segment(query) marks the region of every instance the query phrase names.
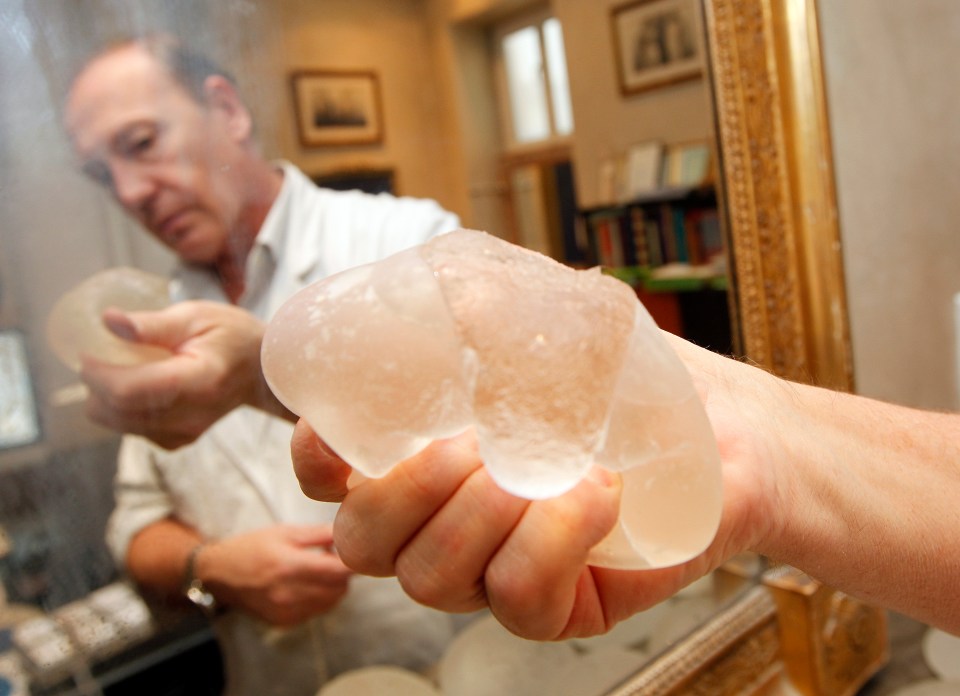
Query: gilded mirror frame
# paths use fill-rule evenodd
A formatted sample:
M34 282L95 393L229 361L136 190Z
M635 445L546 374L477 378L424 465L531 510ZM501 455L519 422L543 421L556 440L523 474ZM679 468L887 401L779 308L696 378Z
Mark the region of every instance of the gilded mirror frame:
M704 0L722 182L732 257L732 272L741 354L784 378L852 391L853 372L830 137L821 56L816 0Z

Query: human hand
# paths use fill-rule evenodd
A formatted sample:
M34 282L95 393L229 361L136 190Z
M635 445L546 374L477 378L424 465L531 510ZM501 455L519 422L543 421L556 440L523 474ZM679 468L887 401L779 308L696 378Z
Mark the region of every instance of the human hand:
M360 573L397 576L406 591L419 602L447 611L470 611L486 605L510 631L531 639L557 639L603 633L621 620L668 597L739 552L755 547L765 535L772 516L771 474L764 471L762 445L751 439L751 421L763 412L740 409L729 388L738 369L753 369L688 344L676 347L693 374L714 425L723 462L724 512L715 540L703 554L682 565L657 570L623 571L588 566L587 553L612 527L618 513L619 487L616 477L599 470L564 496L534 502L510 496L496 486L481 465L472 430L452 439L437 442L397 466L381 479L369 479L347 490L350 468L318 439L303 420L298 424L291 444L295 470L306 495L319 500L343 500L335 527L336 548L346 564Z
M196 559L195 573L219 600L240 608L270 624L278 626L292 626L331 609L345 596L352 573L332 551L332 531L329 525L313 526L276 525L206 544Z
M90 389L85 411L93 421L117 431L143 435L165 448L172 449L192 442L218 419L239 405L250 405L280 416L291 417L267 387L260 368L260 347L265 325L250 313L231 305L206 301L188 301L154 312L123 312L117 309L106 309L103 318L105 325L118 336L132 341L163 346L173 351L171 357L141 365L121 366L100 362L90 356L84 356L80 377Z

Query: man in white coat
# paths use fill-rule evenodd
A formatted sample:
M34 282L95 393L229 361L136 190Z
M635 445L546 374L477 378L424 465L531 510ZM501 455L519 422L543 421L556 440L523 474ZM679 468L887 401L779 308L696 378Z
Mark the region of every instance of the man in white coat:
M114 45L89 60L73 82L65 107L65 126L84 171L107 188L121 206L181 259L174 285L180 302L157 314L108 311L103 319L115 332L132 340L163 345L173 350L172 358L139 367L118 367L85 357L81 376L91 391L86 410L92 419L124 433L116 484L117 504L108 528L108 541L119 562L142 589L165 598L189 598L212 616L223 655L228 694L314 694L323 682L339 672L366 664L390 663L423 669L438 657L452 633L450 617L408 601L394 579L354 578L333 551L330 527L337 506L306 500L292 471L289 450L293 418L266 388L259 366L259 348L265 323L288 297L309 283L352 266L371 262L459 226L458 218L431 201L319 189L291 164L266 162L255 148L251 115L228 74L168 36L153 36Z

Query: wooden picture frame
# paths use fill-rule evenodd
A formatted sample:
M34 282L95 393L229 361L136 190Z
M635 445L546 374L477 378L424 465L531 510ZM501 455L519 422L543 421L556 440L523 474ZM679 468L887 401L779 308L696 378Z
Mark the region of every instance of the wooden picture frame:
M296 70L291 76L291 84L298 135L301 144L304 148L372 144L382 143L384 136L380 90L378 76L371 71L325 70Z
M615 56L621 93L629 95L672 84L701 77L704 70L700 6L696 0L636 0L611 9L611 19Z
M381 193L396 194L395 185L395 173L393 169L347 169L315 174L310 177L320 187L343 191L352 190L359 190L366 193L377 194Z

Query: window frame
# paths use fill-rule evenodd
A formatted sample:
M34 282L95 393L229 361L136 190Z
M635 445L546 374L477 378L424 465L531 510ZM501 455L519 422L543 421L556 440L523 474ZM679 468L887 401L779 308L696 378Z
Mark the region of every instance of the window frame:
M493 58L494 90L500 128L504 145L504 154L508 156L522 156L534 152L569 148L575 128L575 118L572 113L573 126L569 134L558 134L543 25L548 19L557 19L549 6L544 5L515 15L491 25L489 36ZM519 141L515 134L513 111L509 91L506 62L503 50L503 41L506 36L528 27L536 28L538 35L549 128L550 132L546 138L530 141Z

